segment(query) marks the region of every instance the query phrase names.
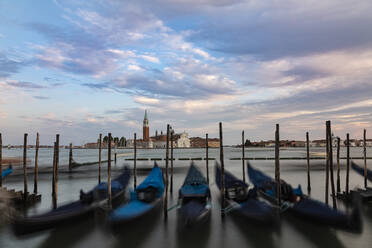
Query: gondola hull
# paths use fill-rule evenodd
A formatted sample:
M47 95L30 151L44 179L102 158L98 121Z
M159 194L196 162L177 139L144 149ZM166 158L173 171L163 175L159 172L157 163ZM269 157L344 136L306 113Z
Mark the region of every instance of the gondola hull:
M260 201L251 190L251 194L248 194L247 198L239 202L232 199L227 198L226 200L228 204L224 211L227 213L243 218L250 222L261 225L276 225L278 222L278 216L276 210L270 205L263 201ZM248 188L248 185L235 177L230 173L225 171L225 188L233 187L237 183ZM219 189L221 189L221 172L220 168L216 165L216 183Z
M105 197L98 201L94 201L91 203L85 203L81 200L66 204L59 207L46 213L27 217L17 217L12 224L13 232L17 235L22 235L29 234L61 226L66 226L72 223L81 221L82 219L93 218L96 210L107 204L107 198ZM113 190L112 205L113 207L117 207L118 205L122 204L125 199L125 192L130 176L130 172L126 169L124 173L120 176L121 180L120 182L114 180L113 183L117 187L119 183L121 188L117 190ZM103 194L106 196L107 192Z
M335 209L330 208L329 206L319 201L312 199L307 196L302 194L301 188L293 189L293 195L296 195L297 200L293 202L284 199L279 205L273 189L269 189L265 188L268 185L273 185L274 188L275 186L274 180L261 172L255 169L248 164L248 176L258 189L259 195L271 203L272 205L280 207L282 211L287 211L303 219L314 222L353 232L360 232L362 227L359 206L355 207L351 215L348 215ZM266 186L265 185L265 179L266 181Z

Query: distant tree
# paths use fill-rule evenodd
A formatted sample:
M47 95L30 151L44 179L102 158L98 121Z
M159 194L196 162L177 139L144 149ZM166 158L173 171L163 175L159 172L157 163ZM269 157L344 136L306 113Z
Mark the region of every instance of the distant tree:
M119 141L119 147L125 147L126 140L125 137L121 137Z
M250 140L248 139L247 138L244 145L245 147L252 146L252 144Z
M103 141L103 143L108 143L108 136L104 136Z
M114 139L113 140L116 145L118 145L119 141L119 138L118 137L114 137Z

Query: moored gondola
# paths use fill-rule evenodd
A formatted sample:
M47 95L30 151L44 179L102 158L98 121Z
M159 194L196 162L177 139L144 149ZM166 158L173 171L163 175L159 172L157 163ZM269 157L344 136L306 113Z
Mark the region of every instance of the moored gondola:
M13 171L11 164L8 168L3 171L2 171L1 175L3 179L4 178L11 174Z
M356 205L350 215L332 208L321 202L313 199L303 194L300 185L294 189L287 183L281 179L281 202L279 207L283 210L287 210L297 216L310 221L315 222L332 227L345 230L352 232L361 232L362 228L362 224L359 204ZM273 179L262 172L253 168L248 162L248 175L251 181L258 190L259 194L274 205L277 205L277 199L275 191L276 187L276 183Z
M260 201L257 197L257 194L255 189L248 190L248 184L237 178L229 172L225 170L225 192L227 207L221 211L223 211L226 213L230 213L236 215L249 221L255 224L267 225L276 224L278 221L278 217L275 209L264 201ZM216 184L221 191L221 170L220 165L216 164L215 174L216 178Z
M351 161L351 165L352 169L358 173L360 175L364 177L364 168L359 166L360 165L358 165L353 161ZM368 180L372 182L372 170L367 169L367 174L366 176Z
M182 186L179 191L179 198L178 219L179 227L190 227L197 223L201 223L205 221L209 218L211 209L211 196L209 186L206 179L194 164L192 163L189 169L186 177Z
M95 217L93 212L107 203L108 196L107 191L107 183L100 183L92 190L86 193L81 191L79 200L71 203L65 204L55 209L42 214L26 217L17 217L12 224L13 230L16 235L23 235L33 233L44 230L51 229L56 227L73 223L82 219ZM112 202L113 208L124 201L125 191L130 179L130 170L125 166L123 173L111 182L112 198Z
M111 212L108 218L108 222L113 229L120 228L121 225L130 223L138 220L149 215L160 208L162 205L164 190L164 180L162 172L156 163L149 174L146 178L135 190L131 192L131 197L129 202L119 207L115 211Z

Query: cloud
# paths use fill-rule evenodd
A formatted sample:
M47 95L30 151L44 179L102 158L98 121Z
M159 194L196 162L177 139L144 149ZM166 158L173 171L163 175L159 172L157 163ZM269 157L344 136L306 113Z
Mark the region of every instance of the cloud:
M13 74L18 73L23 66L25 66L25 63L17 60L8 58L5 54L0 52L0 78L6 78Z
M50 97L42 96L33 96L33 98L41 100L46 100L50 99Z
M7 83L7 85L11 86L11 87L27 89L39 89L46 88L46 87L35 83L22 81L8 80Z

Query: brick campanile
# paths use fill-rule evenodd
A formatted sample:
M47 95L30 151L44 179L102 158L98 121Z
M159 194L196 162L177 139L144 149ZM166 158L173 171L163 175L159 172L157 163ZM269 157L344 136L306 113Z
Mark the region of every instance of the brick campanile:
M148 141L150 140L149 137L149 125L147 113L147 110L145 110L145 114L143 122L143 139L144 141Z

